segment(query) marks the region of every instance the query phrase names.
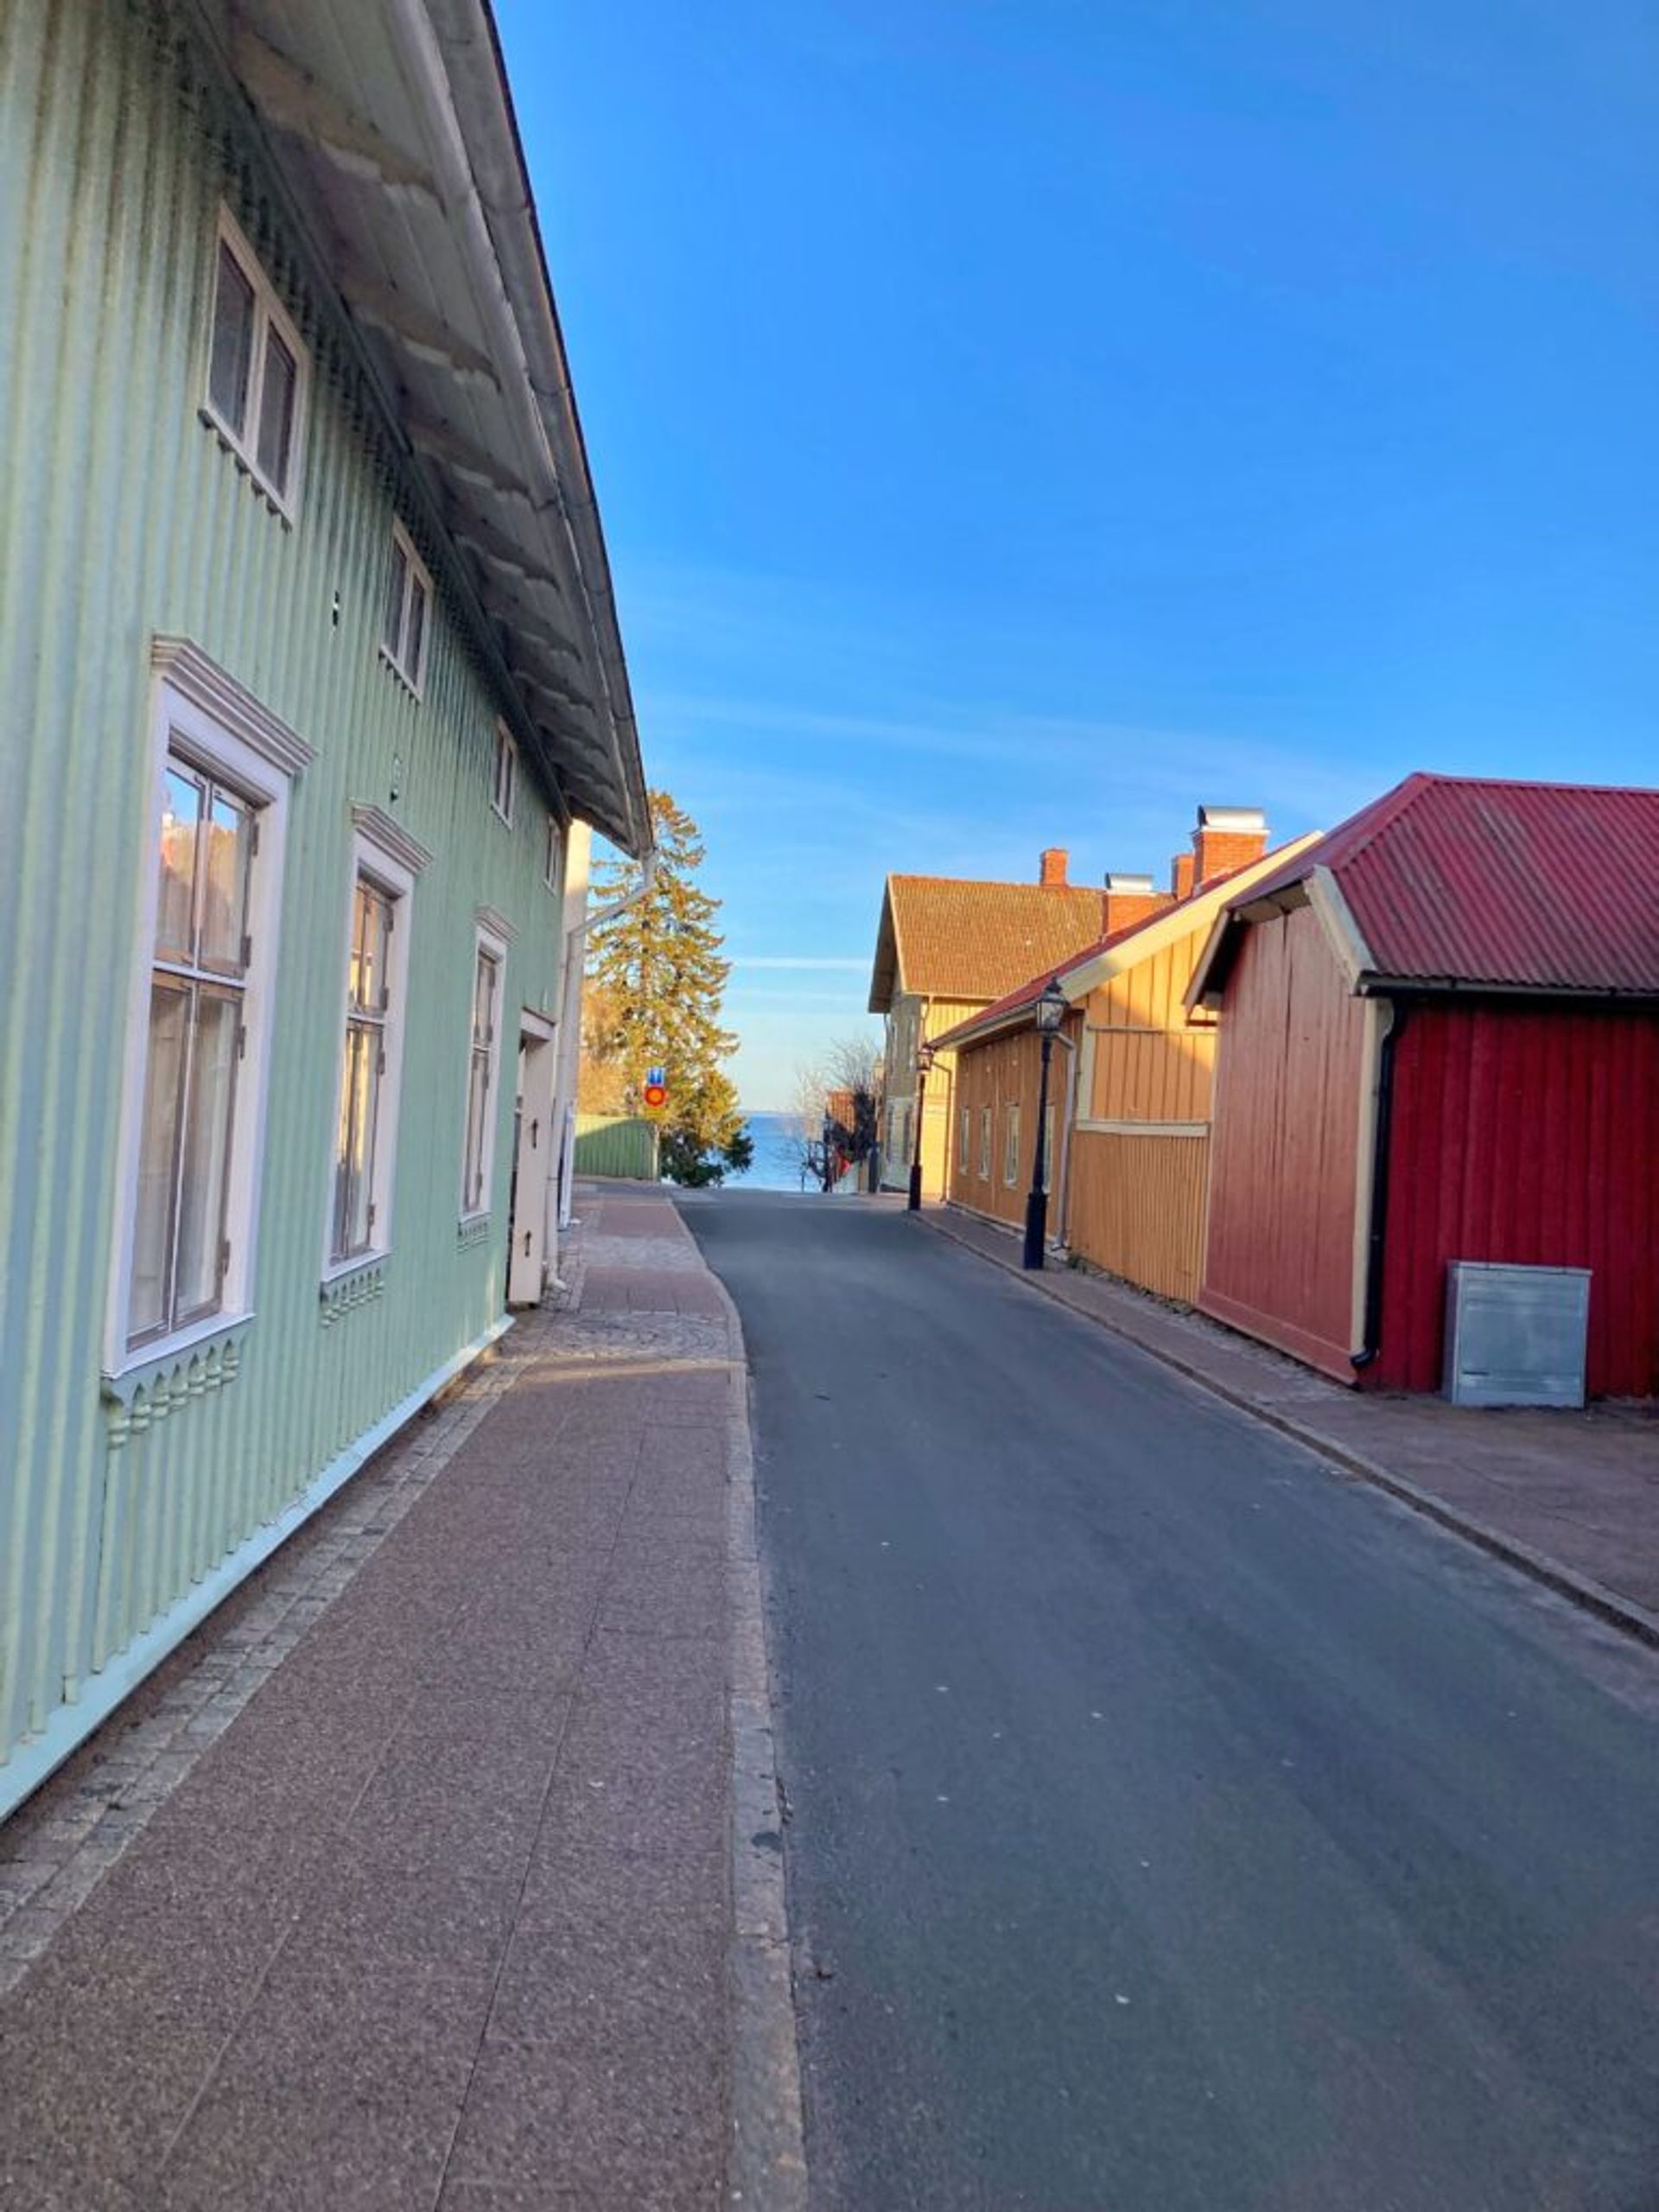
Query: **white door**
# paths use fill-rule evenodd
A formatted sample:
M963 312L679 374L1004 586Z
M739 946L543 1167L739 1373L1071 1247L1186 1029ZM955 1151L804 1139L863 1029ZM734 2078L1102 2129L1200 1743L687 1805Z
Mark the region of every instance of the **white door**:
M554 1061L552 1026L525 1014L518 1041L516 1140L507 1290L508 1305L520 1306L538 1305L543 1294L549 1179L556 1159L556 1134L552 1126Z

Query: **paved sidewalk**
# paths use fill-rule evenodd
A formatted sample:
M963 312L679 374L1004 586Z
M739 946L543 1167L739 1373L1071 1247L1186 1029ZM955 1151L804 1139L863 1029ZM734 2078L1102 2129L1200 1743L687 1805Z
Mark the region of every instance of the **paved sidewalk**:
M1629 1630L1659 1644L1659 1415L1650 1406L1599 1405L1582 1412L1459 1409L1437 1398L1350 1390L1203 1316L1169 1306L1115 1280L1051 1262L1023 1280L1052 1299L1109 1326L1156 1357ZM1012 1271L1021 1272L1015 1234L955 1209L932 1205L920 1217L928 1225Z
M733 1551L732 1439L747 1433L740 1338L730 1307L664 1197L613 1186L582 1197L582 1310L530 1317L270 1562L0 1834L0 2202L10 2211L195 2207L518 2212L518 2208L711 2208L725 2200L731 2163L734 1951L731 1602L753 1567Z

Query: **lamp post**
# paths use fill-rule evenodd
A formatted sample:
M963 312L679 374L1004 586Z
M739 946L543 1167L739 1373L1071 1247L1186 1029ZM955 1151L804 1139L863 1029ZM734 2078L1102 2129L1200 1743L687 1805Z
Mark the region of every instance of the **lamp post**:
M912 1161L910 1168L907 1210L912 1211L920 1210L922 1193L923 1171L922 1149L926 1077L933 1064L934 1046L924 1041L918 1049L916 1107Z
M1033 1181L1027 1205L1022 1267L1030 1271L1044 1268L1047 1208L1046 1181L1046 1131L1050 1064L1053 1041L1065 1018L1069 1004L1057 978L1052 978L1038 1000L1034 1010L1041 1055L1039 1107L1033 1153Z

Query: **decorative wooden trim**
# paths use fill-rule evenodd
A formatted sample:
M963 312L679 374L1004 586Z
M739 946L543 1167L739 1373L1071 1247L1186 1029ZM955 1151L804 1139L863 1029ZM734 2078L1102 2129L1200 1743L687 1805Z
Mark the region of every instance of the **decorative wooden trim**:
M152 671L286 778L296 778L315 759L315 749L190 639L159 633L152 639L150 657Z
M1355 990L1363 976L1375 972L1376 963L1357 922L1334 875L1325 868L1315 867L1306 880L1308 902L1318 918L1350 990Z
M1091 1119L1080 1117L1075 1125L1080 1133L1127 1136L1185 1139L1207 1138L1211 1131L1210 1122L1135 1121L1116 1119Z
M432 854L379 806L365 803L353 803L351 809L352 820L359 834L413 875L417 875L430 863Z
M322 1281L320 1286L320 1319L323 1328L330 1327L354 1308L381 1298L385 1288L385 1254L372 1254L359 1261L343 1267Z
M112 1447L124 1443L130 1433L143 1429L187 1402L232 1381L239 1370L241 1345L254 1317L247 1313L216 1321L193 1336L169 1344L149 1358L139 1357L118 1371L106 1371L99 1377L102 1395L110 1410L109 1440Z
M488 935L494 938L505 947L514 942L518 934L516 927L497 910L488 905L481 905L475 909L475 919L479 927Z

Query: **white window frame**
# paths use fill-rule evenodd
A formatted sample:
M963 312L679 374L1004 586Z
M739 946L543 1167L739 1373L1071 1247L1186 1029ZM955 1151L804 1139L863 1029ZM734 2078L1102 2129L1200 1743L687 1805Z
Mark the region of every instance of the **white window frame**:
M993 1107L988 1103L981 1109L980 1150L977 1179L988 1182L991 1179L993 1141Z
M105 1316L105 1380L137 1385L146 1372L251 1321L268 1101L272 1014L276 984L285 849L292 781L313 757L312 750L190 642L157 638L151 652L156 678L151 714L149 773L124 1053L115 1230ZM129 1345L130 1276L137 1220L160 870L157 862L168 761L175 747L239 792L257 809L259 842L251 875L246 929L252 945L241 1015L245 1035L238 1077L238 1110L232 1116L223 1233L230 1247L219 1310L165 1337Z
M564 879L566 839L564 828L558 817L550 810L547 817L547 843L543 880L548 892L556 899L562 897Z
M492 775L491 806L499 819L510 828L513 824L518 774L518 751L505 721L496 724Z
M393 1196L407 1019L410 927L416 878L430 856L376 807L353 808L353 831L344 925L344 957L339 1014L340 1036L330 1104L327 1192L324 1217L321 1278L324 1285L385 1260L392 1249ZM357 886L365 880L391 901L392 923L387 962L388 1001L382 1035L385 1066L380 1083L370 1200L374 1234L366 1250L340 1258L333 1251L340 1097L345 1074L349 988Z
M310 356L291 318L287 313L251 243L227 208L220 207L213 234L213 271L207 296L207 330L202 378L202 416L285 521L292 524L296 518L304 460L310 383ZM245 423L239 429L219 411L212 392L213 337L215 323L221 245L228 250L252 290L254 321ZM286 488L279 488L264 472L257 459L258 429L267 354L267 335L273 327L296 362L293 435Z
M1020 1105L1017 1100L1006 1103L1005 1116L1003 1180L1005 1187L1014 1189L1019 1186L1020 1125Z
M391 531L391 547L404 558L404 574L396 649L385 639L386 591L383 584L379 615L379 658L417 701L423 696L425 672L430 648L436 596L430 571L422 560L407 530L394 517ZM411 603L417 591L425 600L418 648L410 666L408 652Z
M462 1092L461 1198L459 1217L461 1226L487 1219L493 1211L495 1139L499 1117L502 1040L505 1017L508 936L480 920L474 931L467 1002L467 1081ZM478 1205L468 1205L467 1104L470 1091L476 979L480 957L486 955L495 962L497 970L495 1019L488 1046L486 1103L481 1141L479 1183L485 1202Z

